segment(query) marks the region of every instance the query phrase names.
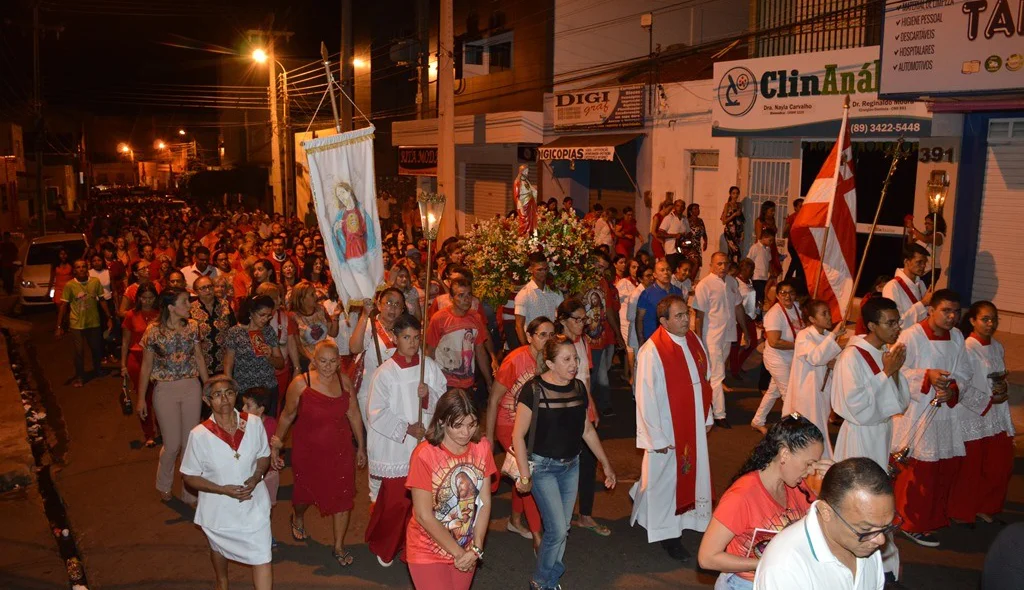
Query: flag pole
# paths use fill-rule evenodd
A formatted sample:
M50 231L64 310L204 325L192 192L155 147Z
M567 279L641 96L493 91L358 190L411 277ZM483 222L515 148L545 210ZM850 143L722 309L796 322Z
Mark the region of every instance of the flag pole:
M906 156L903 149L904 138L901 134L893 151L892 161L881 191L880 198L872 224L851 289L851 295L848 301L841 321L845 324L848 322L850 313L852 309L855 291L863 272L868 252L876 230L881 210L885 200L891 180L896 170L899 160ZM831 366L827 370L821 386L821 391L824 391L832 371Z
M843 106L843 112L842 125L839 136L837 140L838 156L833 177L834 186L838 188L838 177L843 161L843 155L845 143L845 137L848 132L848 115L850 104L850 97L846 94ZM824 270L824 264L831 227L832 212L836 195L833 194L827 213L824 237L819 262L819 268L811 298L817 299L820 284Z
M337 103L335 97L334 88L335 80L330 65L329 57L325 43L321 41L321 55L324 68L327 76L329 97L337 134L342 132L342 128L339 116Z
M893 176L900 160L906 156L903 149L905 138L901 135L898 139L893 151L892 159L888 173L882 187L879 201L876 211L861 258L853 284L851 292L843 318L844 323L848 320L853 302L853 295L859 282L863 272L868 252L875 233L882 208Z

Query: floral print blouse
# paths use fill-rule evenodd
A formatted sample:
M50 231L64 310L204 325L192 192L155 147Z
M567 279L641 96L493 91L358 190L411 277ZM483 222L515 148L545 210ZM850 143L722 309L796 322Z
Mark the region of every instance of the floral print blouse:
M184 379L197 378L199 374L197 359L195 355L195 345L199 338L199 328L197 322L191 319L177 331L166 328L159 323L153 323L146 330L140 343L143 351L150 350L153 354L153 359L150 377L151 381L172 381Z
M200 300L193 301L190 308L190 316L198 325L201 347L210 375L221 372L224 351L225 333L227 329L235 325L236 321L230 305L225 299L215 299L211 309L207 309Z

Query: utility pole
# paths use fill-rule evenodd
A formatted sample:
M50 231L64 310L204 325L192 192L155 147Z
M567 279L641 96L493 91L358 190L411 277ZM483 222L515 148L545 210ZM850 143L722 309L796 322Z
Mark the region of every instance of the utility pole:
M294 141L290 125L290 111L289 107L287 71L282 68L281 79L282 103L282 133L284 141L283 148L283 157L284 173L282 177L282 189L284 197L284 213L286 218L295 211L295 196L292 191L294 183L293 151Z
M456 177L454 131L454 72L453 49L454 40L453 25L453 0L440 0L440 21L438 45L437 91L438 115L438 193L446 196L445 210L442 216L438 239L443 240L456 234Z
M341 100L341 121L342 131L350 131L353 127L353 106L351 102L355 100L354 85L354 70L353 59L354 47L353 38L352 7L351 0L342 0L341 29L340 78L342 90L350 100Z
M36 200L41 234L46 235L46 220L47 208L45 198L43 167L43 149L45 141L45 128L41 92L41 73L40 40L43 32L55 32L58 36L63 30L63 26L45 26L40 23L40 7L41 1L37 0L32 6L33 73L33 107L36 137L34 144L35 152Z
M280 125L277 96L277 75L276 68L278 64L275 53L275 45L278 38L290 39L293 33L289 31L274 31L272 16L267 26L269 30L250 30L246 33L251 39L255 37L264 39L265 43L264 51L267 55L268 79L271 133L271 156L270 179L274 200L273 211L287 214L286 177L290 172L285 169L285 158L282 148L284 141L282 135L288 131Z
M419 107L419 119L430 119L430 108L429 93L430 89L429 80L430 31L429 26L430 0L417 0L416 8L417 12L417 25L419 46L418 57L418 84L417 103Z

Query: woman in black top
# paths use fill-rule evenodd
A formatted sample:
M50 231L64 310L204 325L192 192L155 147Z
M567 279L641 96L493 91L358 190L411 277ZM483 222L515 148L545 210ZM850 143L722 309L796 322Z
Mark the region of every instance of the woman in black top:
M512 436L514 452L522 475L515 485L522 494L532 491L544 524L544 533L530 587L539 589L556 588L565 569L563 558L569 525L576 499L579 474L579 458L584 441L601 464L605 475L605 486L610 489L616 485L616 477L593 426L587 419L587 394L583 383L575 378L579 365L576 348L568 338L559 334L546 343L538 363L542 373L525 384L520 393ZM526 443L529 433L531 444Z

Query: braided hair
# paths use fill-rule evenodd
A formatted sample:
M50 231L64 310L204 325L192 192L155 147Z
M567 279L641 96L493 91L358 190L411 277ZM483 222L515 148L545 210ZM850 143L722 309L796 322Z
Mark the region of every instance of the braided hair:
M733 477L733 482L751 472L764 470L777 456L784 447L793 453L804 448L814 442L824 443L823 434L817 426L801 415L795 413L785 417L779 422L771 426L765 436L755 447L737 474ZM809 494L801 485L800 489L811 502Z

